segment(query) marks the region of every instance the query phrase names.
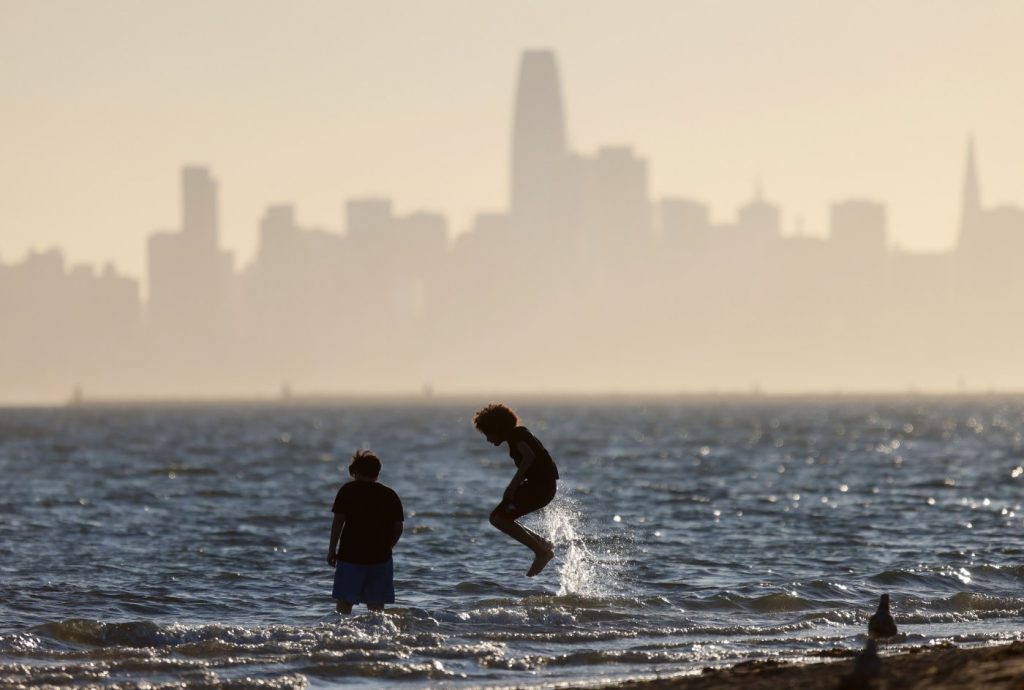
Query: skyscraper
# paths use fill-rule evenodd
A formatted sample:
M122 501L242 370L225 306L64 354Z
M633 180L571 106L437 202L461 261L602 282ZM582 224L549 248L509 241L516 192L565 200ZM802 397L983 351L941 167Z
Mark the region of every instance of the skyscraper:
M521 60L516 96L511 157L511 212L517 225L530 229L545 229L564 221L569 196L568 161L565 120L559 76L554 54L550 51L525 51Z
M216 341L225 326L229 284L233 275L233 255L218 248L217 183L208 170L201 167L185 167L182 172L182 215L180 232L162 232L150 235L147 246L148 284L148 317L150 324L168 346L195 346Z
M217 184L207 168L190 166L182 169L182 234L195 246L211 251L215 250L218 244L218 227Z
M608 146L600 149L595 157L579 158L583 183L582 213L584 253L592 260L617 264L630 254L644 250L653 238L651 224L652 217L648 189L647 163L628 147Z
M962 200L962 204L958 238L959 246L963 248L977 244L981 230L983 212L980 197L980 187L976 168L973 137L969 138Z

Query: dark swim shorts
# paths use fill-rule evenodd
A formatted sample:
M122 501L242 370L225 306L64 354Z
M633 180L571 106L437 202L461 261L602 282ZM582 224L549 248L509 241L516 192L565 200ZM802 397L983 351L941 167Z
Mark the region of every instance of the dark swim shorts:
M352 604L366 603L375 604L394 603L395 599L393 580L393 561L390 559L384 562L373 564L357 564L338 561L336 567L332 598Z
M503 502L494 510L504 512L512 519L516 519L522 516L540 509L549 504L555 496L557 488L557 482L534 483L527 480L518 486L511 502Z

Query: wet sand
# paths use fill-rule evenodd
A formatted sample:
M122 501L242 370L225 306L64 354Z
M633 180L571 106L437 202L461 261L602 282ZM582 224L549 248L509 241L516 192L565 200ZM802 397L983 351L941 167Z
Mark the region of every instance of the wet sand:
M822 663L796 664L767 661L746 662L726 669L706 669L702 675L640 681L630 681L614 686L623 690L762 690L819 690L846 687L879 690L949 690L953 689L1024 690L1024 641L993 647L963 649L953 646L909 648L883 651L882 674L867 684L843 684L843 678L852 670L852 661L849 657Z

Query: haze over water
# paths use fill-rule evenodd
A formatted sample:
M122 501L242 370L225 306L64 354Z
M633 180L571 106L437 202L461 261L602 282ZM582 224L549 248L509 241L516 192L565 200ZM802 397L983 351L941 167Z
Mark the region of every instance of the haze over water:
M0 410L0 470L8 479L0 490L0 675L9 683L159 688L183 681L198 687L386 686L403 688L533 684L695 671L705 666L766 657L800 658L859 646L879 593L888 591L907 644L1017 640L1024 605L1019 488L1024 437L1024 402L1018 399L922 399L602 402L518 405L525 421L553 453L562 474L559 499L532 523L559 542L558 557L538 579L524 577L530 554L486 523L513 470L511 460L470 428L471 405L352 406L325 405ZM331 503L351 451L367 444L385 460L382 480L399 491L407 511L406 531L395 553L398 602L384 615L335 616L326 557Z

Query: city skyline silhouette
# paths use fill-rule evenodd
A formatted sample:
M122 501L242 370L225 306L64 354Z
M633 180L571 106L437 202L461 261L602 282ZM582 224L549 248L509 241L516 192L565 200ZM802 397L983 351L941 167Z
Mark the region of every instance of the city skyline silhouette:
M452 234L446 215L432 211L399 214L390 196L348 198L341 230L302 227L292 203L269 203L259 223L257 249L251 261L241 264L221 241L219 180L214 169L194 162L181 168L179 226L148 235L145 286L111 267L67 266L59 249L31 253L18 263L0 263L0 314L15 327L2 373L2 398L7 402L68 397L131 398L268 396L275 392L355 394L466 393L508 390L531 393L980 390L1024 387L1024 368L1009 355L1018 335L1013 298L1024 284L1015 265L1024 241L1024 210L1008 204L985 205L973 138L967 143L955 247L945 252L906 252L892 246L885 201L851 196L831 202L827 236L785 235L783 209L758 185L729 221L715 220L708 204L683 195L654 196L649 189L648 160L626 145L604 145L591 154L572 147L558 62L552 50L525 50L514 85L506 208L479 212L467 232Z
M804 0L710 3L651 0L638 4L566 0L555 6L506 0L364 3L351 0L313 0L287 7L270 0L222 0L216 4L159 0L142 7L111 0L95 0L86 6L7 1L0 31L0 99L7 127L0 135L0 230L0 258L9 263L34 250L58 246L71 263L114 264L129 275L145 278L145 235L178 223L177 195L169 193L183 165L207 165L221 181L221 239L242 265L256 254L256 226L268 203L292 202L303 225L337 229L344 198L388 195L402 215L424 209L444 213L453 236L470 230L475 213L507 205L508 138L517 58L522 49L545 46L558 49L570 143L578 152L627 144L648 160L652 197L683 195L707 202L715 221L727 219L761 179L767 196L784 202L783 233L826 237L830 202L847 194L883 200L889 209L891 242L911 251L945 251L955 246L959 198L963 137L977 132L988 201L1021 201L1016 162L1024 157L1016 68L1024 54L1013 28L1024 22L1024 5L1006 0L970 5L942 0L906 0L839 5Z

